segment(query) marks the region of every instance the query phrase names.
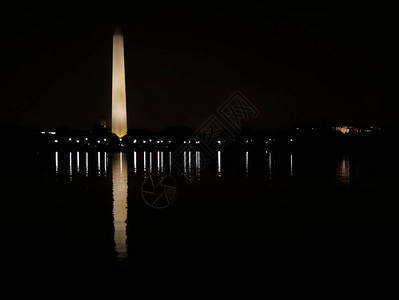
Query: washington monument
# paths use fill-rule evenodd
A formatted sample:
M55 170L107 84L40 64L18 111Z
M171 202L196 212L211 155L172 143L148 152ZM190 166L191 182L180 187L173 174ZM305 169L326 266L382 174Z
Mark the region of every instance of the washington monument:
M126 98L125 75L124 50L123 36L118 26L118 28L115 31L113 37L113 55L112 78L112 133L116 134L120 138L124 136L127 132L127 113Z

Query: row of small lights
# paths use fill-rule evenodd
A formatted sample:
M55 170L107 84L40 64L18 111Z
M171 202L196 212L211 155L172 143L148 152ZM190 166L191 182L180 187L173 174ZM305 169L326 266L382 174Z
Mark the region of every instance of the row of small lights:
M57 143L58 143L58 139L55 139L54 142ZM68 138L68 141L72 141L72 138ZM76 140L76 143L80 143L80 140ZM85 141L88 141L88 138L85 138ZM97 142L100 143L99 139ZM103 140L106 141L106 139Z
M269 139L269 141L266 141L266 145L267 144L271 141L275 141L275 139ZM293 139L291 138L287 140L291 141L289 142L293 142ZM251 141L252 143L252 140Z
M191 143L190 139L189 141L183 141L184 144L187 144L185 143L191 144ZM195 141L195 144L200 144L200 141ZM217 142L220 143L220 141Z
M266 144L267 144L272 141L275 141L275 139L273 139L269 138L267 142L266 140ZM250 140L246 140L246 143L250 143L254 141L252 139ZM291 138L288 140L291 142L293 142L293 139Z
M157 140L156 142L157 144L162 143L164 143L164 141L162 140ZM134 145L135 143L136 145L137 141L135 138L133 141ZM146 140L141 141L145 144L146 143L147 143L147 140ZM150 139L148 141L150 143L153 141ZM171 143L170 139L168 142L169 143ZM166 144L166 141L165 142Z
M157 144L165 142L162 140L157 140L156 142ZM266 145L270 141L275 141L275 139L269 139L269 141L266 141ZM252 138L251 140L246 140L246 143L253 142ZM184 141L184 144L188 143L189 144L192 142L190 141ZM135 144L137 143L137 139L134 139L133 142ZM219 145L223 142L219 140L217 142ZM200 144L200 141L195 141L195 144ZM56 138L53 142L58 143L58 141ZM290 142L293 142L293 138L289 139ZM145 140L142 141L144 144L148 142ZM105 142L108 140L105 138L102 140ZM151 143L153 141L150 139L147 141ZM76 143L80 143L80 140L76 140ZM101 143L101 140L97 140L97 143ZM72 141L72 137L67 140ZM88 141L88 138L85 138L85 141ZM122 141L122 138L120 138L119 141ZM171 141L168 142L171 143Z
M157 140L156 142L157 144L162 143L164 143L164 141L162 140ZM134 139L133 142L135 144L137 143L137 139ZM72 142L72 138L68 138L68 141ZM58 139L54 139L55 143L58 143ZM144 144L148 142L145 140L142 141ZM151 143L153 141L150 139L147 141ZM97 143L101 143L101 140L97 140ZM108 139L104 138L103 141L106 142L107 140ZM80 141L81 140L76 140L76 143L79 143ZM88 138L85 138L85 141L88 141ZM122 141L122 138L120 138L119 141ZM171 143L171 141L167 141L170 143Z

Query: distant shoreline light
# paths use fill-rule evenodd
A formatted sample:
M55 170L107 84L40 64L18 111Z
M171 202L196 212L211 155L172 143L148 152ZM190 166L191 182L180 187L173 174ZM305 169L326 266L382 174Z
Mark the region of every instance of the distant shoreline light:
M344 125L346 126L338 126L332 127L332 130L342 132L340 133L346 134L351 132L362 133L366 132L367 133L378 131L380 130L380 128L375 126L371 126L364 128L360 128Z

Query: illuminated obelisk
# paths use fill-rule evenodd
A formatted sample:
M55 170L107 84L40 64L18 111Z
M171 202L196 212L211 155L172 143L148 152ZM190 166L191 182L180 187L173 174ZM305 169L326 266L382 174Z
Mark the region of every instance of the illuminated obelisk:
M112 78L112 132L116 134L120 138L127 133L127 112L126 99L125 76L124 49L123 39L123 35L118 27L114 33L113 38L113 55Z

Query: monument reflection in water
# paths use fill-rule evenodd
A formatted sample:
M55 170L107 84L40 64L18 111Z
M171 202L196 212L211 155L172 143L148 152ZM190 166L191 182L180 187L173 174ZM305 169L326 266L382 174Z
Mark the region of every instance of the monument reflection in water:
M128 172L127 153L114 153L112 159L112 173L113 195L113 204L114 226L114 232L115 250L117 254L117 259L123 260L123 259L127 258L127 247L126 243L127 237L126 231L127 209L128 183Z
M128 191L128 178L141 182L153 172L160 173L168 173L175 176L185 176L188 189L195 178L201 179L201 184L216 186L220 178L224 178L234 167L242 173L237 175L242 179L246 178L255 179L264 176L266 180L259 187L263 189L266 186L272 190L272 183L288 183L284 178L291 177L299 178L303 174L308 177L309 172L304 170L312 169L313 164L308 162L308 157L301 157L295 154L290 154L278 156L277 154L267 151L257 156L252 151L245 151L234 157L235 161L229 163L228 157L221 151L215 152L215 160L205 168L201 165L202 161L202 153L198 151L184 151L180 156L176 158L175 163L181 165L183 173L172 173L172 151L132 151L132 172L129 173L128 153L124 152L113 153L109 152L57 152L53 154L54 163L53 167L57 178L56 184L76 184L78 187L81 183L92 184L95 177L95 184L111 182L112 190L112 199L115 254L118 260L124 260L128 258L127 239ZM335 168L335 182L341 187L349 186L355 178L354 170L355 164L351 162L349 155L342 155L331 168ZM108 184L104 185L108 190ZM313 175L318 176L316 171Z

